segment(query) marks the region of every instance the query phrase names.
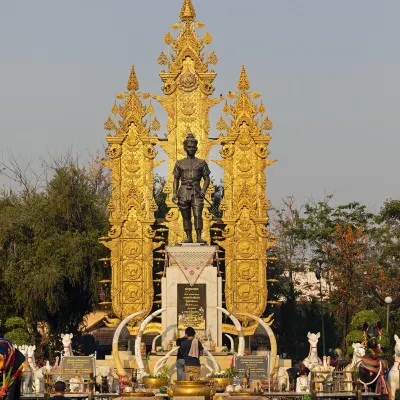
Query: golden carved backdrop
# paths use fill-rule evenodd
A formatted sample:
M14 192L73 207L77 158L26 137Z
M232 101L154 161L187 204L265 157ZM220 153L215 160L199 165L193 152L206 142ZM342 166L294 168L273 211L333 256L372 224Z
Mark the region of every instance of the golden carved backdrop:
M128 92L120 95L124 100L119 106L115 103L111 111L113 118L109 117L104 126L109 132L106 138L108 145L106 152L107 160L103 163L112 171L112 196L108 206L111 227L108 233L108 239L102 242L111 250L112 284L111 292L113 312L120 318L140 310L151 310L153 301L153 284L152 279L153 257L153 239L155 235L151 227L155 220L154 216L157 206L153 197L153 169L158 162L153 161L157 153L154 148L155 139L151 136L151 127L147 128L143 118L151 116L151 109L144 107L136 93L139 87L133 66L127 85Z
M258 106L252 102L251 97L258 98L259 94L255 92L249 93L250 85L243 65L238 84L239 93L233 105L229 106L227 101L223 110L230 122L229 126L222 116L217 124L217 129L223 132L222 147L220 153L223 159L214 161L224 169L224 196L220 207L223 212L222 220L226 225L222 235L225 240L219 243L225 250L225 272L226 276L225 291L225 300L227 309L233 313L243 312L260 315L264 312L267 302L266 266L267 262L267 251L274 243L274 239L266 227L268 220L267 212L270 207L266 194L266 181L265 168L271 165L276 160L266 160L269 154L268 145L271 138L268 131L272 129L272 124L266 114L266 110L262 102ZM239 315L239 319L246 320L246 318Z
M139 91L138 81L133 67L127 86L128 91L116 96L120 104L115 103L104 128L109 131L106 165L112 170L112 197L109 205L111 229L104 243L111 251L112 279L112 304L114 313L120 318L139 310L151 311L154 295L152 278L154 239L155 234L151 229L157 207L153 198L153 168L162 161L154 161L156 143L164 150L168 158L168 178L164 190L167 195L166 203L169 208L167 215L168 243L172 245L182 241L184 237L181 217L178 208L172 201L173 168L177 160L186 157L182 143L190 130L199 141L197 157L209 161L209 154L212 147L222 143L221 155L223 159L215 162L224 169L224 198L221 204L223 212L222 221L226 226L219 244L225 251L226 278L225 289L225 299L228 310L233 313L244 312L261 315L265 309L267 298L266 265L268 248L274 243L266 227L269 204L266 195L265 168L275 162L266 160L269 153L267 147L271 137L268 133L272 126L263 104L255 105L251 99L260 97L259 93L251 92L246 73L243 66L238 86L239 93L229 93L225 96L211 97L214 91L213 82L216 76L214 66L218 61L216 54L208 48L213 39L207 31L199 35L205 24L196 20L196 14L191 0L184 0L180 15L180 22L171 25L172 30L178 30L177 35L170 31L164 36L164 42L168 47L167 54L162 51L157 61L162 67L161 77L163 96ZM216 125L221 134L215 139L209 138L210 129L209 110L221 101L225 101L223 112L229 119L228 123L222 116ZM152 100L159 102L168 116L164 138L156 134L162 126L154 114ZM204 238L209 242L212 216L205 206L204 215ZM214 190L211 184L207 196L209 201ZM233 106L227 103L235 99Z
M158 101L166 112L168 117L167 124L167 138L159 139L158 143L164 150L168 157L168 180L165 190L167 194L167 205L170 209L167 215L169 244L180 243L184 238L182 220L177 206L172 201L173 168L177 160L186 157L183 146L183 141L190 130L199 142L197 157L209 161L209 153L212 147L220 142L220 139L209 139L210 122L209 117L209 110L224 99L220 97L214 98L209 97L214 91L212 84L216 76L212 66L219 62L214 52L209 53L208 47L212 40L211 35L206 31L201 40L195 30L201 28L204 24L195 21L196 15L194 8L190 0L184 2L180 15L181 22L173 25L172 28L180 31L175 39L171 32L167 32L164 38L164 42L168 47L168 57L163 51L157 60L164 69L160 74L163 84L162 90L165 96L150 95ZM204 220L204 239L210 241L209 227L212 217L206 207L203 214ZM213 190L211 185L207 196L210 201Z

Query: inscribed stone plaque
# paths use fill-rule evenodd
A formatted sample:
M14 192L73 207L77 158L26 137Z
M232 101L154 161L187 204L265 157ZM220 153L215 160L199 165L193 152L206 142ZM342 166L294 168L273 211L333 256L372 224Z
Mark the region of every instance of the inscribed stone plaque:
M268 376L268 357L262 356L241 356L236 358L235 364L235 368L238 370L238 374L239 378L243 378L246 370L250 369L250 379L266 379Z
M177 303L178 327L179 330L183 330L189 327L200 330L206 330L206 284L196 284L192 286L188 284L177 284L177 293L178 299Z
M88 356L72 356L70 357L63 357L61 363L61 377L64 379L70 379L78 375L82 380L90 380L90 374L95 374L95 358Z

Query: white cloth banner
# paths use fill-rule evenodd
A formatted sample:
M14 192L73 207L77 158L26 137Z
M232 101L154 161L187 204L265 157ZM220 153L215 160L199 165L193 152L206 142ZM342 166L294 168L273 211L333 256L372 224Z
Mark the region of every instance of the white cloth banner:
M185 276L190 285L193 286L197 281L205 267L212 265L214 257L217 251L217 246L212 246L185 245L181 246L166 246L166 252L171 261L175 264L177 264Z

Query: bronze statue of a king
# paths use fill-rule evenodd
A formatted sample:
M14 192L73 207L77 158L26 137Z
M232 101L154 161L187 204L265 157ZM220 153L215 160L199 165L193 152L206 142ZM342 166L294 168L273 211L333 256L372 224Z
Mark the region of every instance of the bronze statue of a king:
M205 195L210 183L210 171L206 161L195 157L198 142L192 133L189 132L184 142L184 147L187 157L176 162L173 172L174 177L173 192L173 196L172 201L178 205L183 218L183 225L186 236L184 243L193 243L192 228L192 213L193 211L194 225L197 239L197 243L207 243L202 238L203 222L202 213L204 205L204 201ZM202 189L200 184L202 179L205 179Z

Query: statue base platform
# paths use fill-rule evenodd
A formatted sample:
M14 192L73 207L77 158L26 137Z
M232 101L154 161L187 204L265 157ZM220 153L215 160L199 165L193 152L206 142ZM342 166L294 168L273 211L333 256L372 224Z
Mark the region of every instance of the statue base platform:
M222 279L218 274L218 270L213 264L218 250L218 246L210 246L197 243L189 243L176 246L166 246L166 253L168 261L165 276L161 281L161 293L162 307L168 310L162 314L163 345L165 350L178 337L183 336L185 328L191 326L196 330L198 339L204 342L213 342L215 346L222 346L222 313L218 311L216 307L222 307Z
M231 365L233 354L226 353L221 355L221 353L217 354L213 353L213 355L219 365L220 365L221 369L228 369ZM164 354L151 354L148 360L143 357L143 360L145 367L148 372L153 372L157 361L164 357ZM170 371L174 371L172 377L171 382L177 379L176 372L176 356L171 356L167 361L166 365L173 369ZM107 360L96 360L96 367L107 366L114 367L114 361L106 356ZM124 360L123 365L125 369L137 369L137 365L134 357L130 360ZM206 367L201 367L201 378L205 379L207 374L211 371ZM200 361L203 366L209 365L208 366L212 367L212 363L207 359L201 356Z

